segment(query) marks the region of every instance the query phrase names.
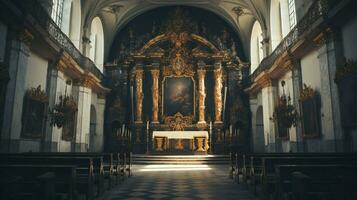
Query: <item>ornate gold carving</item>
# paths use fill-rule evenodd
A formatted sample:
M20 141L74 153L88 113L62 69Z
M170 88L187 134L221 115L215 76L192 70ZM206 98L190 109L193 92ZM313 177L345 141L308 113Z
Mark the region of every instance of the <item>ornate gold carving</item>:
M198 72L199 86L199 92L198 90L199 97L198 95L199 103L199 119L198 123L201 124L205 124L205 99L206 95L205 90L205 77L206 71L203 69L198 69L197 72Z
M321 47L322 45L326 44L333 34L333 31L332 30L328 28L329 29L327 29L319 34L316 38L313 39L313 41L317 47Z
M76 85L84 87L91 88L92 82L89 77L83 77L79 79L75 79L74 81L74 85Z
M169 116L165 117L164 122L166 124L168 124L171 129L175 131L184 131L184 128L192 124L193 119L192 116L184 116L180 113L177 113L173 116Z
M178 150L183 150L184 148L183 144L182 139L176 139L175 149Z
M158 120L159 104L158 100L159 102L159 79L160 71L158 70L151 70L152 78L153 82L152 89L152 99L153 103L152 114L152 119L153 123L157 123L159 122Z
M205 150L204 148L205 144L204 146L204 141L208 139L207 138L199 137L194 138L196 139L197 143L197 151L202 152L206 151Z
M48 102L48 97L45 91L41 90L41 85L40 85L36 88L32 88L27 90L26 92L26 96L36 101L45 102L43 103Z
M34 37L32 33L26 29L21 30L18 34L18 39L22 42L26 44L28 46L30 46L32 41L33 41Z
M165 143L164 145L165 141L165 138L163 137L156 137L154 138L155 140L156 145L155 150L158 151L163 151L165 148Z
M136 95L136 122L142 122L142 112L143 94L143 87L142 89L143 75L144 73L143 69L136 69L135 71Z
M179 76L194 76L194 72L192 68L192 65L186 63L186 59L184 59L182 54L180 53L176 53L174 58L172 58L171 63L170 61L171 66L165 67L164 71L164 75L167 76L172 76L170 75Z
M304 83L302 91L300 92L300 96L299 100L302 102L315 97L316 93L316 91L310 86L308 86L305 84Z
M223 74L221 66L220 66L214 70L215 83L214 94L215 112L215 122L221 122L222 120L222 111L223 105L222 101L222 97L223 79L222 81Z

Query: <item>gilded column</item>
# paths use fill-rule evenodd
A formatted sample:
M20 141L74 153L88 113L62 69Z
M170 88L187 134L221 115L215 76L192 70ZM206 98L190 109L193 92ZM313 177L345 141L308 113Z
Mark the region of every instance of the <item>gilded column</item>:
M223 73L221 65L221 63L216 63L215 66L214 75L215 81L214 94L215 112L215 123L222 123L222 111L223 107L222 98L223 78L222 80Z
M204 125L206 124L205 119L205 99L206 95L205 90L205 77L206 71L203 69L198 69L197 71L198 75L199 85L199 92L198 90L199 96L199 119L198 124L200 125Z
M142 123L142 116L143 98L143 91L142 87L143 77L144 72L142 68L139 68L135 70L135 75L136 93L136 118L135 123Z
M160 72L158 69L154 69L150 71L152 72L151 73L153 82L152 89L152 100L153 104L152 111L152 123L159 123L158 117L159 105L159 101L158 103L159 97L159 78Z

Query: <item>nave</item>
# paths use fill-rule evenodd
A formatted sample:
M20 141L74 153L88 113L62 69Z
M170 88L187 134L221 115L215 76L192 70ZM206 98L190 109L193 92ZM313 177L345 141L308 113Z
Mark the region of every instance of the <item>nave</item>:
M227 165L208 165L204 164L186 165L175 164L171 165L140 165L134 166L133 171L134 176L131 178L124 184L114 189L106 199L107 200L132 199L142 200L161 199L223 199L227 200L231 199L248 200L255 200L255 197L241 185L236 185L232 180L228 178L227 169Z
M357 194L354 183L357 177L357 154L353 153L346 154L338 153L230 153L230 156L216 155L193 156L183 155L168 156L146 155L134 155L128 151L120 153L40 153L0 154L1 161L0 170L0 198L6 200L33 200L37 199L60 200L76 199L97 200L136 199L220 199L265 200L353 200L357 198Z

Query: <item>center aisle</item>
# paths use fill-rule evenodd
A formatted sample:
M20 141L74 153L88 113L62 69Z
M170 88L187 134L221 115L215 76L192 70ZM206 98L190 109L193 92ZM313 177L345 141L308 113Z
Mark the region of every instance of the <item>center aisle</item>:
M197 165L139 165L133 166L133 177L129 178L121 185L114 189L106 200L129 199L183 199L218 199L225 200L229 199L248 200L253 200L255 199L249 191L243 189L241 185L235 184L232 180L228 178L228 166L224 165L210 165L201 164Z

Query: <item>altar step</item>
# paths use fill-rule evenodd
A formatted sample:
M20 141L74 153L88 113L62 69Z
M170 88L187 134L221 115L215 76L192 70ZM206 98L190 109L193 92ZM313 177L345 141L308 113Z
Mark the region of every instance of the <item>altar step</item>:
M227 164L227 166L230 162L230 159L228 155L166 155L133 155L133 164L141 165L156 164L209 164L216 165Z

